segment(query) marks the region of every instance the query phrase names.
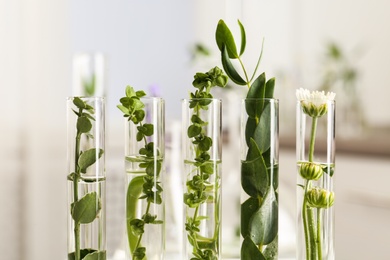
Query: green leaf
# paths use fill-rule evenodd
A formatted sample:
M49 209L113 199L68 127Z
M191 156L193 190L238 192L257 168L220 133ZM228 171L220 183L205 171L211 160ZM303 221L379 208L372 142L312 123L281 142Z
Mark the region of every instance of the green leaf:
M266 83L265 96L265 98L273 98L275 83L275 78L273 78L269 79Z
M146 96L146 93L142 90L138 91L136 91L136 96L139 98Z
M90 192L85 195L79 200L73 203L72 204L72 210L71 214L73 219L77 222L79 223L86 224L93 222L97 216L101 208L101 202L99 197L98 197L96 192Z
M267 104L264 109L261 115L259 123L256 128L253 136L255 141L261 151L263 152L267 151L270 147L271 129L271 111L270 106L271 105Z
M143 126L145 130L143 133L147 136L149 136L153 135L154 131L154 129L153 124L151 124L145 123Z
M247 161L251 161L256 159L260 157L261 157L262 153L257 144L253 138L250 138L250 142L246 158Z
M98 250L90 249L81 249L80 252L80 258L82 259L87 255L97 251ZM68 260L73 260L77 259L75 257L75 252L73 252L68 254ZM105 260L105 258L103 259Z
M76 128L77 126L77 131L81 133L86 133L90 131L92 127L92 122L91 124L90 119L85 116L82 116L77 119L77 123Z
M247 98L264 98L265 94L265 90L266 86L265 84L266 82L266 78L265 73L261 73L252 84L248 91Z
M130 114L129 109L122 105L117 105L117 108L121 110L124 114L129 114L129 112Z
M276 237L266 248L263 253L265 258L268 260L278 260L278 236L276 236Z
M241 255L240 259L243 260L267 260L259 250L258 248L249 237L245 237L241 248Z
M194 125L190 125L188 129L187 134L189 138L192 138L200 134L202 129L200 126L193 124Z
M239 85L246 85L247 83L239 74L236 70L232 63L231 63L230 59L228 55L227 48L223 46L222 48L221 55L221 61L224 69L226 73L233 82Z
M250 220L254 213L258 210L259 206L259 201L257 198L249 197L245 202L241 204L241 233L242 237L245 237L249 235L249 226Z
M239 21L241 20L238 20L239 28L240 26L241 37L241 41L240 56L244 53L246 46L246 36L245 29L241 22Z
M267 190L268 184L268 175L266 166L262 156L261 156L256 159L249 161L243 161L241 164L241 183L242 187L247 194L253 197L263 196ZM251 145L253 145L252 143L251 141Z
M276 199L275 193L272 186L267 193L262 204L258 210L254 213L250 221L249 225L249 229L250 237L253 242L258 245L266 245L272 242L275 238L278 232L278 203Z
M83 258L81 259L84 260L106 260L106 251L96 251L92 253L90 253Z
M138 238L138 236L137 236L132 233L130 221L136 218L137 209L138 201L143 189L144 179L142 176L138 176L134 178L130 181L130 182L127 189L126 202L126 221L128 241L131 252L135 250L137 244Z
M85 103L81 98L77 97L76 96L73 100L73 104L80 109L84 109L86 108L86 104Z
M78 165L80 167L80 171L83 173L86 173L87 168L92 165L102 156L103 152L104 151L102 149L99 149L98 153L96 148L92 148L82 153L79 158Z
M257 125L256 119L251 117L248 117L245 129L245 137L247 146L249 147L250 143L250 139L253 138L254 133ZM246 100L245 102L253 102L255 101L250 101Z
M134 88L128 85L126 88L125 93L126 91L126 96L128 97L132 97L136 96L136 91L135 93Z
M233 58L234 59L239 57L237 53L237 50L233 35L232 34L230 30L227 26L223 20L219 20L216 31L216 40L219 50L222 51L224 45L225 46L226 46L228 52L229 58Z

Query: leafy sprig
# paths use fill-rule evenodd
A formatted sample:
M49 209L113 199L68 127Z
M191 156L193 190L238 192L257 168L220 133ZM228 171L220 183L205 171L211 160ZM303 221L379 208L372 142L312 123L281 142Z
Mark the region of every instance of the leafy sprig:
M241 259L245 260L260 259L277 259L278 210L277 189L277 166L272 165L270 156L271 136L270 130L271 120L271 112L270 105L263 100L266 98L273 98L275 79L273 78L266 80L265 72L256 77L263 51L263 45L261 48L260 54L255 68L251 77L247 72L242 59L246 46L246 34L244 26L238 20L241 36L241 47L238 53L235 40L230 30L222 19L218 23L215 36L218 47L221 52L221 62L226 73L233 82L239 85L246 85L249 89L246 97L245 106L248 117L245 128L245 138L248 149L246 158L242 161L241 168L241 184L244 191L249 197L241 206L241 234L244 239L241 248ZM240 74L233 64L232 60L237 60L240 65L243 75Z
M120 104L116 106L122 111L125 118L137 126L136 140L139 142L144 141L144 147L139 148L139 156L137 159L140 168L145 169L145 174L141 179L137 177L132 180L129 184L127 194L127 226L128 240L132 256L134 260L142 260L146 255L146 248L141 245L142 238L145 231L145 225L152 224L162 224L163 221L157 219L157 215L152 215L149 211L152 203L158 205L162 204L162 196L163 188L158 180L162 167L162 162L160 158L160 152L154 146L154 142L148 142L146 139L154 134L154 124L143 123L146 114L144 110L145 106L141 99L146 95L144 91L136 91L128 85L125 92L127 96L120 98ZM135 213L138 200L145 200L147 204L144 215L140 218L136 218Z
M218 250L217 246L218 242L216 237L210 239L199 236L201 222L209 218L206 216L199 216L199 209L201 205L207 202L211 202L216 203L214 196L209 193L213 188L217 188L218 183L210 183L210 177L214 174L215 163L217 162L212 161L210 156L209 151L213 144L212 138L206 135L204 128L209 124L201 118L201 110L208 110L208 106L212 101L213 96L210 92L213 87L225 87L227 83L228 78L219 67L215 67L205 73L196 73L194 77L193 85L197 90L190 94L189 108L193 109L193 114L191 117L191 123L187 130L187 137L191 139L195 149L195 158L190 162L185 162L192 164L195 168L193 176L186 182L187 190L183 197L184 203L187 207L195 209L193 216L187 216L185 225L188 235L188 239L193 248L192 252L193 256L190 260L213 260L218 258ZM215 233L219 230L219 223L215 223L216 228Z
M80 249L80 224L88 224L93 222L97 217L102 207L101 204L101 199L97 193L98 192L92 192L86 193L83 197L79 198L78 185L79 181L83 179L82 174L85 174L90 166L94 165L104 152L103 149L92 148L85 151L81 151L81 141L82 135L92 139L94 138L90 132L93 126L91 121L95 121L94 114L94 108L78 97L73 98L73 104L75 105L75 109L71 109L77 117L76 128L75 153L75 171L68 175L68 180L73 181L73 202L71 205L71 215L74 222L75 251L68 255L68 259L77 260L84 259L95 256L100 256L104 260L106 255L105 251L99 251L91 249Z

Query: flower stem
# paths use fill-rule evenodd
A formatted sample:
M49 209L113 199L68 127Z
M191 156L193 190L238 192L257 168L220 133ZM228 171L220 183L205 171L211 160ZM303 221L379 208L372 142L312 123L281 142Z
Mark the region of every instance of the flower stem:
M321 208L317 208L317 243L318 259L321 260L322 260L322 247L321 230L321 225L322 219L321 212Z
M314 153L315 141L316 131L318 118L317 117L313 117L312 119L311 134L310 144L309 151L309 162L313 162Z
M307 180L305 186L305 190L302 209L302 213L304 232L306 248L306 257L308 258L310 255L311 248L309 246L310 241L309 240L308 222L307 219L307 200L305 195L306 195L308 188L308 187L310 184L310 180Z

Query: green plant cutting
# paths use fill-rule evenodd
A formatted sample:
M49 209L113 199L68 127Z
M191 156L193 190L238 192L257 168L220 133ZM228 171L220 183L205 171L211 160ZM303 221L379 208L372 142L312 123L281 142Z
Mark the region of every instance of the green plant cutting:
M133 260L147 260L147 249L142 243L143 236L148 225L160 225L164 222L159 219L157 215L152 215L150 209L152 204L160 205L163 201L162 196L163 189L160 184L159 178L162 167L162 156L159 150L154 147L154 142L149 142L147 138L153 136L155 130L153 124L143 122L146 115L145 110L145 106L141 99L146 95L144 91L136 91L130 86L126 86L126 96L120 99L120 104L116 106L123 112L123 116L130 122L135 125L137 129L136 140L145 144L139 151L138 156L126 157L126 160L133 163L138 163L139 168L143 169L142 172L137 174L128 184L126 199L126 219L127 235L130 252ZM141 218L137 217L137 206L140 200L144 201L147 206Z
M212 159L210 155L210 149L213 145L213 141L211 137L207 135L206 130L208 122L201 118L201 111L208 109L213 97L210 92L213 87L225 87L227 83L228 78L219 67L215 67L205 73L196 73L192 84L197 90L190 94L189 107L193 112L191 119L191 123L187 130L187 136L191 141L194 147L195 158L189 161L185 161L185 165L191 165L191 172L187 173L186 189L184 195L184 203L186 207L186 214L185 227L189 243L192 247L192 260L217 260L220 254L219 248L220 224L219 207L220 209L220 198L218 191L220 183L218 174L216 172L218 162ZM200 209L206 204L208 205L213 204L215 211L213 237L206 237L201 235L201 226L204 221L210 221L210 216L200 215ZM213 175L214 181L211 180Z
M83 135L89 138L94 138L90 132L92 128L92 121L95 121L94 114L94 108L78 97L76 97L72 100L75 107L73 110L77 117L76 130L77 128L75 143L75 164L74 169L76 170L68 175L68 180L73 183L73 201L70 207L71 211L70 213L74 222L74 235L75 251L68 254L68 260L106 260L106 252L88 248L81 249L80 227L84 224L90 224L96 220L102 207L100 195L95 191L87 193L81 197L79 193L79 188L78 186L81 181L87 182L88 180L84 179L82 175L86 173L88 168L93 165L102 155L104 151L101 149L92 148L84 151L81 148L81 139ZM99 244L101 239L102 234L99 233Z
M246 47L246 33L243 24L238 20L241 37L241 45L239 51L236 45L235 40L230 30L223 20L219 20L215 36L218 47L221 53L221 61L225 72L233 82L239 85L248 87L246 99L246 112L248 116L245 128L245 137L247 149L246 159L241 161L241 185L248 197L241 205L241 233L243 240L241 247L241 260L264 260L277 259L278 247L278 196L277 192L278 184L278 165L270 160L271 139L270 134L271 117L270 105L264 100L273 98L275 82L274 78L267 80L265 73L257 74L263 51L262 47L254 70L251 76L247 71L242 58ZM238 63L240 70L235 69ZM236 61L234 66L232 61Z
M311 118L311 128L308 161L304 161L298 162L299 173L305 183L301 186L303 190L302 217L305 241L306 257L307 260L323 259L322 250L323 245L321 232L322 228L322 211L332 207L334 203L334 192L320 187L313 186L313 182L320 180L324 174L328 174L329 178L332 178L334 173L334 165L330 165L314 161L314 152L317 128L318 120L328 112L328 101L333 101L335 97L335 93L331 92L317 91L310 92L309 90L300 88L295 92L304 114Z

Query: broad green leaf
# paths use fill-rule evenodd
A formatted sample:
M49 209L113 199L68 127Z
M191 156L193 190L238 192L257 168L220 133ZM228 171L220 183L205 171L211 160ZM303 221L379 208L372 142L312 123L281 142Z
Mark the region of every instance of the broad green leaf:
M245 29L241 22L239 21L241 20L238 20L239 28L240 26L241 37L241 41L240 56L244 53L246 46L246 36Z
M144 133L146 136L150 136L153 135L154 129L153 124L151 124L145 123L143 126L145 129Z
M73 104L80 109L84 109L86 108L86 104L85 103L81 98L77 97L76 96L73 100Z
M233 35L232 34L230 30L223 20L219 20L216 31L216 40L219 50L221 51L223 50L223 46L226 46L229 58L233 58L234 59L239 57L237 53L237 50Z
M202 129L200 126L196 125L192 124L194 125L190 125L187 131L187 134L189 138L195 137L196 136L200 134Z
M242 187L247 194L252 197L264 196L268 186L268 175L266 167L263 159L261 156L256 159L249 161L243 161L241 164L241 183Z
M137 244L138 238L138 236L134 235L131 230L131 226L130 222L134 219L136 218L137 209L137 205L143 189L143 185L145 182L143 177L142 176L138 176L134 178L130 181L130 182L127 189L126 202L126 219L127 233L128 241L131 252L135 250Z
M250 143L250 139L253 138L254 134L257 124L256 119L254 118L248 117L247 122L245 128L245 137L247 146L249 147Z
M242 237L246 237L249 233L249 226L250 220L255 212L258 210L259 206L259 201L257 198L249 197L245 202L241 204L241 233Z
M239 74L236 70L232 63L231 63L230 59L228 55L227 48L223 46L222 48L221 55L221 61L224 69L226 73L233 82L239 85L246 85L247 83Z
M267 260L259 250L258 248L249 237L245 237L241 248L241 254L240 259L243 260Z
M267 151L270 147L271 129L271 111L270 106L271 105L267 104L264 109L261 115L259 123L256 128L253 136L260 150L263 152Z
M259 75L252 84L248 91L247 98L264 98L265 89L266 85L266 78L265 73L263 73Z
M90 131L92 127L92 125L90 119L85 116L82 116L77 119L77 123L76 128L77 126L77 131L81 133L86 133Z
M246 158L247 162L248 161L254 160L258 158L262 155L260 150L255 141L253 138L250 138L250 142L249 147Z
M101 208L101 202L99 197L98 197L96 192L90 192L85 195L80 199L72 204L72 217L75 221L83 224L87 224L93 222L97 216Z
M250 221L249 226L250 237L253 242L258 245L266 245L272 242L275 238L278 232L278 203L276 199L275 193L272 186L268 191L260 207L253 215Z
M106 251L96 251L92 253L90 253L83 258L81 259L84 260L106 260Z
M79 168L80 166L80 170L82 173L86 173L87 168L92 165L102 156L103 152L102 148L97 151L97 149L95 148L93 148L86 151L81 154L78 163Z
M273 98L275 83L275 78L273 78L269 79L266 83L265 96L265 98Z
M263 253L265 258L268 260L278 260L278 236L276 236L274 240L267 246Z

